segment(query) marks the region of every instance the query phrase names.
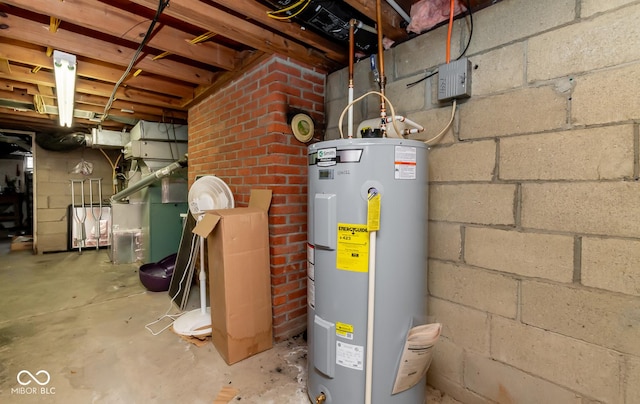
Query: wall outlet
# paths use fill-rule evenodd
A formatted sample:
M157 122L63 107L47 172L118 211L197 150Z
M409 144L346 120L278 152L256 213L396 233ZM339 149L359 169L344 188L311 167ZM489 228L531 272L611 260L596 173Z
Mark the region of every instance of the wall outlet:
M471 96L471 63L467 57L439 66L438 71L438 101L444 101L456 98L467 98Z

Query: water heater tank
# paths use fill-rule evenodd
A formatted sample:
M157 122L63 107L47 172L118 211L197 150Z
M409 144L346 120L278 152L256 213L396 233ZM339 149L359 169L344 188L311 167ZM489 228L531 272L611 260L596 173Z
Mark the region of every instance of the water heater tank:
M428 189L427 147L423 142L401 139L376 138L372 139L342 139L317 143L309 146L308 195L308 395L313 403L321 396L327 404L365 404L368 307L369 258L375 257L375 285L371 396L373 404L423 404L425 396L425 377L414 386L397 394L392 393L406 337L410 327L426 323L427 196ZM371 248L366 216L370 213L369 198L376 193L380 194L379 229L375 235L375 248Z

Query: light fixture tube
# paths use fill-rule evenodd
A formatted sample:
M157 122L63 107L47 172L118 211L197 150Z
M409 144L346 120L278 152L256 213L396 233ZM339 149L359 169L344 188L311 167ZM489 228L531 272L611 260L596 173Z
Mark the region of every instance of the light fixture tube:
M56 85L56 92L60 125L63 126L71 127L73 117L76 74L76 56L74 55L55 50L53 53L54 70Z

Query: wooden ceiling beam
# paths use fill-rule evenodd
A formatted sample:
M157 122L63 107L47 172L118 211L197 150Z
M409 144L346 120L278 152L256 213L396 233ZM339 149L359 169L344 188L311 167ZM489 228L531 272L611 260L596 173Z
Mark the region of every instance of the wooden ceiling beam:
M136 112L132 113L124 112L119 109L113 108L109 111L108 116L129 119L145 120L148 121L157 122L162 121L164 117L163 114L152 114L140 112ZM76 109L80 110L93 112L101 115L103 112L103 108L94 105L84 104L76 104ZM186 118L174 118L182 120L186 122Z
M285 35L301 40L310 47L316 48L326 53L327 57L344 64L348 62L348 53L347 44L340 46L321 36L310 31L302 29L299 24L275 19L268 16L267 12L273 10L253 0L213 0L213 2L221 6L237 11L242 14L253 20L278 31Z
M149 19L94 0L69 0L61 1L39 0L3 0L3 2L38 13L55 17L65 21L119 38L127 39L134 42L139 43L146 32L151 21ZM189 42L195 36L169 26L157 24L154 33L148 42L148 46L226 70L233 70L236 62L237 53L231 49L215 43L206 43L194 44Z
M339 65L318 51L313 52L307 47L245 20L210 6L198 0L171 0L170 6L165 9L164 13L168 15L209 31L217 33L225 37L270 54L279 54L316 67L329 71ZM153 9L157 8L157 2L153 0L130 0L135 3Z
M33 99L33 96L28 94L26 91L20 91L20 89L17 89L13 91L0 90L0 99L13 101L23 103L32 103Z
M0 13L0 23L7 27L2 30L3 36L16 40L30 42L42 46L51 47L59 50L124 66L128 65L135 54L135 50L124 46L88 37L61 29L54 33L50 32L47 26L34 21L5 13ZM199 85L207 85L213 82L214 72L167 59L152 60L153 56L142 53L134 66L148 72Z
M0 58L4 58L18 63L42 67L53 71L53 63L52 58L46 56L44 49L40 50L26 47L4 38L0 38ZM170 81L142 73L141 75L135 76L131 75L124 81L125 85L135 87L144 90L157 91L160 87L164 93L182 98L192 96L194 87L190 85ZM118 68L107 65L95 63L90 60L80 58L77 63L78 71L78 76L95 79L112 83L116 83L120 78L123 72L123 68Z
M16 89L23 90L27 94L32 95L40 93L37 86L31 83L22 82L18 81L14 81L12 76L6 76L0 75L0 90L9 91L15 91Z
M168 117L174 117L178 119L186 120L188 115L186 111L157 107L149 105L137 103L126 100L122 100L116 99L113 103L112 110L131 110L137 113L138 112L145 114ZM108 98L95 95L85 94L77 94L76 99L76 103L97 106L103 109L107 102ZM77 107L81 109L83 107Z
M385 1L381 0L381 12L383 16L382 29L383 35L396 41L407 38L407 32L399 26L402 19L396 11ZM376 18L376 0L345 0L349 5L372 20L377 23Z
M157 106L174 109L181 109L181 100L157 93L153 93L144 91L124 88L119 88L116 93L116 98L125 100L129 100L133 102L146 103ZM55 87L55 78L53 73L42 70L37 73L32 73L29 68L17 66L12 66L12 73L10 78L13 80L36 85L42 85ZM76 79L76 93L83 93L110 97L113 90L113 86L95 81Z

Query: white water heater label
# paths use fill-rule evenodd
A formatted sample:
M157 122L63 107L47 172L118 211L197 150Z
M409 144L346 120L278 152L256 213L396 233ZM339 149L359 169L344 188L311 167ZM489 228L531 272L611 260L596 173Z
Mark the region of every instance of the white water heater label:
M334 146L334 148L319 149L316 156L316 162L319 167L323 167L336 165L337 159L337 150Z
M338 341L336 343L336 364L347 368L359 370L363 370L364 358L364 347L362 346L350 344Z
M315 247L307 242L307 274L310 279L313 280L315 279L315 268L314 264L315 256Z
M307 301L309 306L313 309L315 309L315 269L314 265L315 255L315 247L307 242L307 273L308 277L307 282Z
M415 147L403 146L395 146L395 153L394 157L395 167L395 179L407 179L411 180L416 179L417 173L417 151Z
M311 309L315 309L315 284L314 280L308 279L307 282L307 298L308 304Z

